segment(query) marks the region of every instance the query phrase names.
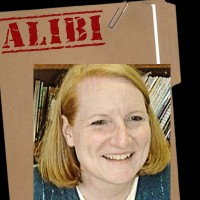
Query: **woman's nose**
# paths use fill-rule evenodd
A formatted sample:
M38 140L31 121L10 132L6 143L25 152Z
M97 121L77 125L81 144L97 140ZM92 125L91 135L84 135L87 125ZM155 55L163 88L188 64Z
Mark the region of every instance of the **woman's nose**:
M121 124L116 125L115 130L114 130L110 139L110 142L112 146L115 146L119 148L126 148L128 146L130 138L130 134L129 136L127 128L124 122L119 123Z

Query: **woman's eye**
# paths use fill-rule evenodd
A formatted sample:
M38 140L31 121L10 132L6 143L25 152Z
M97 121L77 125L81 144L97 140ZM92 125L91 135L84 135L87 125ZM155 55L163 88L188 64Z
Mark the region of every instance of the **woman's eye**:
M143 118L140 116L132 116L128 118L128 121L141 121Z
M95 126L105 125L106 123L106 121L104 120L98 120L93 122L92 121L91 125L97 125Z

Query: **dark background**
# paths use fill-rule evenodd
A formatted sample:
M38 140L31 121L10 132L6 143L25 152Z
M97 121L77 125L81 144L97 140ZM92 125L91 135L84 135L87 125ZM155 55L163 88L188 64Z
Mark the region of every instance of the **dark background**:
M198 199L198 190L196 186L199 185L198 176L199 178L198 159L199 157L197 147L198 149L198 135L200 132L198 129L199 121L199 100L197 97L198 93L198 67L200 67L197 62L198 57L197 52L200 52L198 47L199 39L197 30L200 24L197 19L199 18L197 9L199 7L193 1L179 0L165 0L176 5L178 36L181 73L182 82L172 89L173 96L174 114L176 141L178 164L179 178L180 194L181 200L192 200ZM38 0L32 1L22 0L20 1L1 1L0 8L0 12L3 11L24 10L45 8L62 7L77 5L88 5L122 2L118 0L87 0L83 1L67 0ZM0 144L0 199L9 199L6 164L4 139L2 118L2 114L0 111L0 121L1 125Z

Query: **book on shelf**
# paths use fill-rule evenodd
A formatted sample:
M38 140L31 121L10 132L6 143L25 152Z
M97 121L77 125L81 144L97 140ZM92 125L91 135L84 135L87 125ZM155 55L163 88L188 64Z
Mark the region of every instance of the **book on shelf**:
M34 85L34 106L33 104L34 108L33 106L34 110L34 114L33 119L34 120L33 125L33 141L36 137L36 132L37 122L38 112L38 108L40 93L40 87L41 81L39 80L35 80Z

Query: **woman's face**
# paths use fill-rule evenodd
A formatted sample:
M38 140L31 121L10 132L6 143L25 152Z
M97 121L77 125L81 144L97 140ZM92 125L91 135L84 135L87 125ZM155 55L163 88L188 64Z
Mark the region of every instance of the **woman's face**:
M149 151L151 134L148 117L142 93L129 81L124 78L114 78L92 77L82 81L78 88L78 110L75 121L74 126L70 128L70 133L66 136L66 140L69 145L75 147L76 153L81 166L83 182L86 181L93 182L99 181L103 183L120 184L127 183L131 181L142 166L146 160Z

